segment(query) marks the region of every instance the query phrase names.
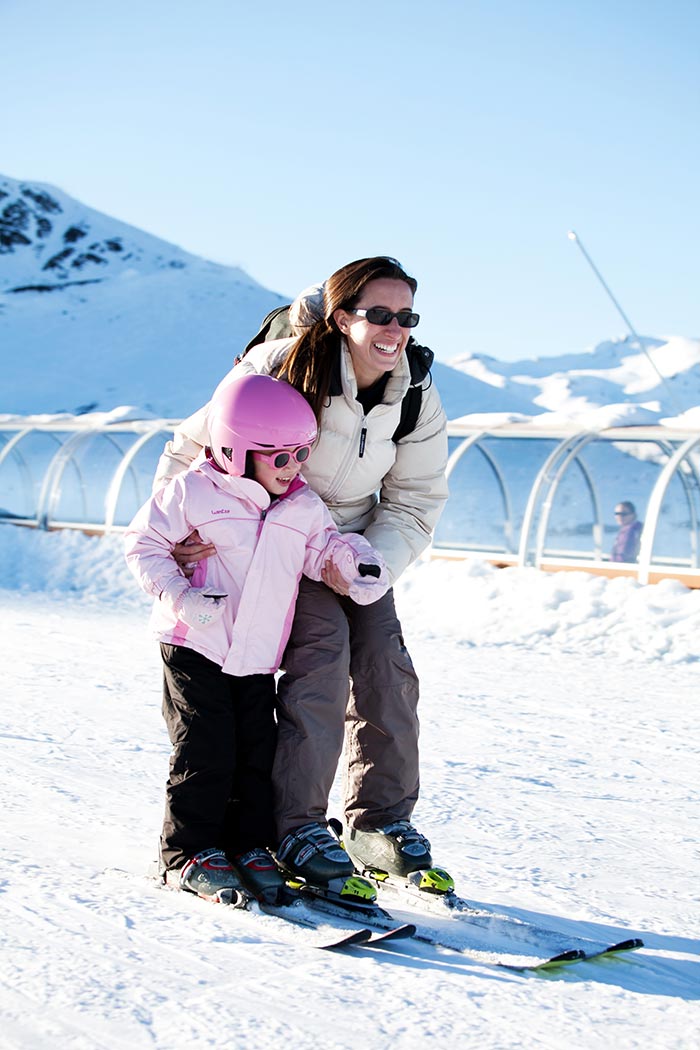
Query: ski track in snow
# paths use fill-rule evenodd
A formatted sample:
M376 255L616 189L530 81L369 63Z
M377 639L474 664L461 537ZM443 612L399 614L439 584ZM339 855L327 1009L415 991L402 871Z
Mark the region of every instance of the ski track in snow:
M63 592L0 591L5 676L0 731L4 853L0 884L2 963L0 1047L27 1050L56 1046L70 1050L272 1046L416 1050L428 1044L488 1048L697 1047L700 988L697 825L697 668L689 650L668 663L653 651L636 660L626 648L600 653L580 622L577 650L569 637L530 647L513 635L527 632L527 617L503 626L508 643L470 639L456 612L460 567L417 569L397 592L407 640L422 681L422 793L415 820L431 836L435 857L452 871L465 897L573 936L606 942L641 935L647 947L632 956L539 977L497 971L468 956L408 943L391 952L324 953L307 946L307 932L167 892L145 877L158 837L169 746L161 719L159 653L146 628L147 606L106 587L102 600ZM517 585L504 574L485 578L496 606L514 608ZM590 615L588 585L566 576L552 583ZM686 595L674 590L657 618L681 623ZM546 616L545 601L533 591L529 620ZM437 608L453 625L443 632ZM336 784L332 808L338 813L340 792Z

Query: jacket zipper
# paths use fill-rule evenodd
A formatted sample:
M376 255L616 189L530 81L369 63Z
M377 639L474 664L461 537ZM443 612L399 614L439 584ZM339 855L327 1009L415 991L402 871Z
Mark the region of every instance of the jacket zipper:
M352 469L356 456L361 457L364 452L364 447L366 440L366 435L365 418L363 414L361 421L360 434L360 444L362 451L354 451L359 447L354 444L358 433L356 429L354 437L349 439L346 448L343 460L339 467L334 480L334 484L323 497L326 500L333 502L344 484ZM365 436L363 439L363 431Z

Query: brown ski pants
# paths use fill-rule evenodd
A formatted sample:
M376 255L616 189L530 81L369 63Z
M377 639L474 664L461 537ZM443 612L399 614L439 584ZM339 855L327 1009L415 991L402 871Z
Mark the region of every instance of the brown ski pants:
M278 684L278 742L273 772L277 831L281 839L291 828L326 819L329 794L344 744L345 823L364 830L379 827L393 820L410 818L419 792L418 743L418 680L409 654L405 648L391 590L376 603L362 607L319 583L302 578L293 627L283 662L284 674Z

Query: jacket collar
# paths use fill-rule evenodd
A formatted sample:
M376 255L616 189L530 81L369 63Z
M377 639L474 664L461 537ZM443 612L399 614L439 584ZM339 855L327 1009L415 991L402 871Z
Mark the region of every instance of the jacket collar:
M252 479L230 475L220 469L212 459L207 456L207 451L205 448L193 463L191 469L195 469L205 475L219 488L239 498L246 499L262 510L268 509L271 501L270 494L256 481Z

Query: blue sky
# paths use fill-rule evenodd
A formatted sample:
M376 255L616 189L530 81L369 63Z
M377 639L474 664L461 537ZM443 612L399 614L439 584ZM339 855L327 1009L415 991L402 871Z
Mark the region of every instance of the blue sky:
M11 177L53 184L87 204L215 261L239 265L267 287L289 296L352 259L381 252L396 255L420 282L416 304L423 318L417 333L444 361L471 350L506 360L581 350L626 329L566 230L574 228L640 334L699 336L700 4L695 0L483 0L373 0L338 3L218 0L125 0L97 3L92 0L0 0L2 126L0 172Z

